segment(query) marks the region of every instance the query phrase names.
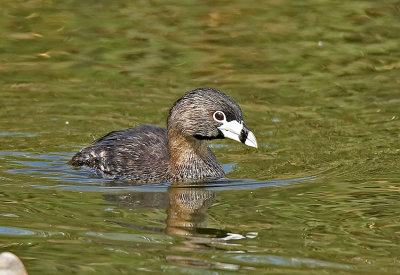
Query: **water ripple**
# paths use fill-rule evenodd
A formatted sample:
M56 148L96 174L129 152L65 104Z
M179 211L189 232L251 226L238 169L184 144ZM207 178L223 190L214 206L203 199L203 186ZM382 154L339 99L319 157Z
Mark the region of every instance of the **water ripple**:
M13 227L10 227L0 226L0 235L13 236L35 236L46 237L58 235L62 236L66 235L62 232L50 232L46 231L30 230Z
M166 192L171 183L145 184L141 185L124 181L118 181L99 177L95 170L86 167L78 168L72 167L69 162L73 154L69 153L61 153L55 152L45 155L35 155L17 152L1 152L0 156L7 158L9 163L11 164L7 172L11 174L18 174L32 177L36 176L43 179L48 179L55 182L62 182L68 184L32 184L29 186L46 189L50 189L54 188L58 189L76 191L105 192L135 191L148 192ZM222 179L208 182L204 184L187 184L179 187L205 187L210 190L227 190L256 189L266 187L272 187L307 181L313 181L317 179L316 177L303 177L290 179L271 181L255 181L251 179ZM223 164L225 171L230 171L235 164L233 163Z

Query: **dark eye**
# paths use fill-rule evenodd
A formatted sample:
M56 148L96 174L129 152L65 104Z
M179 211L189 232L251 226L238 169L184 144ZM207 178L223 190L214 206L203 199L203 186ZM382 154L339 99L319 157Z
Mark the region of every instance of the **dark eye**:
M213 115L214 120L218 121L216 122L221 122L225 120L225 114L221 111L216 111Z

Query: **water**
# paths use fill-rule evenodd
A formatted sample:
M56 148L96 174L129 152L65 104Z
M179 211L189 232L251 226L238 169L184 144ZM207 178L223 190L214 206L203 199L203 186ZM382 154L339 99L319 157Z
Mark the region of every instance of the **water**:
M345 3L332 1L216 1L210 2L112 1L71 1L56 2L47 1L3 1L0 5L1 16L0 65L0 243L1 251L11 251L20 257L31 274L153 273L196 274L256 273L291 274L400 274L400 168L399 164L400 144L400 70L399 59L400 7L397 1L354 1ZM92 170L71 168L69 161L74 152L110 131L145 124L164 126L169 108L176 99L191 89L211 86L225 91L241 105L247 125L256 135L259 146L257 150L229 140L218 140L211 147L230 177L204 186L180 186L167 184L135 185L98 178Z

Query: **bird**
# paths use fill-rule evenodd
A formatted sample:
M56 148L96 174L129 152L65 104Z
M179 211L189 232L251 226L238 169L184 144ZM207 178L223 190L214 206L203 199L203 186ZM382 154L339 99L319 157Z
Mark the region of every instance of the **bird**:
M204 182L225 177L225 172L208 145L209 140L229 138L254 148L258 147L256 137L249 129L244 122L240 106L229 96L216 88L198 88L188 92L175 102L169 112L166 128L149 125L142 125L132 128L110 132L94 142L89 146L82 149L73 156L71 162L72 166L87 166L96 170L104 177L142 183L189 182Z

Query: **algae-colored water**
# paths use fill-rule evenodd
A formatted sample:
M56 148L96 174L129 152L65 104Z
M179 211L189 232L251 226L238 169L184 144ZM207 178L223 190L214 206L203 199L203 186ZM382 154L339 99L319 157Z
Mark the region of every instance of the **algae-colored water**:
M0 250L13 252L20 257L31 274L138 274L142 273L205 274L251 273L258 274L400 274L400 5L398 1L184 1L20 1L0 2ZM136 186L98 178L88 170L72 168L69 161L74 152L110 131L145 124L164 126L168 111L174 101L186 92L198 87L215 87L232 96L242 107L246 123L256 136L260 147L256 150L230 140L217 140L210 145L230 178L203 186L186 187L164 184Z

